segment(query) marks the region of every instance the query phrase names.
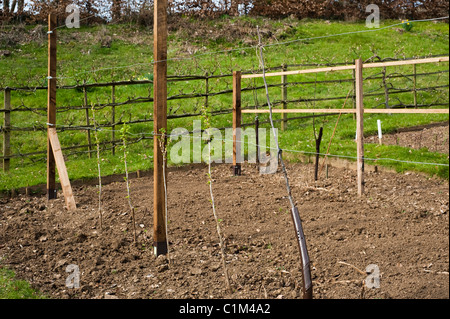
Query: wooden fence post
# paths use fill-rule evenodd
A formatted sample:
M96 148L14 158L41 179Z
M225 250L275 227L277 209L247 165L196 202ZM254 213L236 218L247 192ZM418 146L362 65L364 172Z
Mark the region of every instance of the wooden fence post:
M91 158L92 147L91 140L90 123L89 112L88 101L87 90L85 86L83 88L84 98L84 102L86 117L86 124L88 128L87 130L88 146L88 157Z
M356 72L354 68L352 71L352 75L353 83L352 81L353 87L352 104L354 109L356 109ZM353 120L356 120L356 114L352 114ZM354 59L353 63L357 62Z
M167 254L168 249L166 238L165 204L165 194L163 150L160 144L160 138L161 130L167 130L167 31L167 0L155 0L154 3L154 101L154 181L154 241L154 252L156 256ZM162 147L166 145L164 140Z
M209 101L209 76L207 72L205 75L205 107L206 111L208 109Z
M115 142L114 144L115 138L115 99L115 85L113 85L112 88L111 96L112 100L112 138L111 136L112 142L112 155L115 155Z
M10 167L10 160L9 156L11 155L10 147L11 127L11 120L10 116L11 108L11 92L8 88L4 92L4 116L3 139L3 171L5 172L9 171Z
M414 105L416 109L417 107L417 73L416 64L414 64L413 66L413 70L414 74L413 77L413 81L414 89L413 87L414 101Z
M389 89L387 85L386 78L387 72L387 68L385 67L383 67L382 74L382 81L384 89L385 99L385 108L388 109L390 108L389 101Z
M241 176L241 163L242 159L241 152L241 123L242 119L241 110L241 72L236 70L233 74L233 162L234 176Z
M57 41L56 34L57 18L55 14L51 13L48 18L48 88L47 111L48 115L47 120L48 124L47 141L47 195L49 200L56 199L56 164L50 140L50 133L49 129L56 128L56 86L57 82L56 77L57 55Z
M287 109L287 75L282 75L282 95L282 107L283 109ZM288 122L287 121L287 114L282 114L281 129L282 131L286 131L287 129ZM282 68L283 72L287 71L287 65L285 64L283 64Z
M361 196L364 192L364 137L363 126L364 116L363 93L363 64L361 59L355 60L356 90L356 109L357 131L357 177L358 195Z
M260 164L260 153L259 136L259 125L260 127L259 121L259 117L257 114L255 117L255 123L256 147L256 163L259 164Z

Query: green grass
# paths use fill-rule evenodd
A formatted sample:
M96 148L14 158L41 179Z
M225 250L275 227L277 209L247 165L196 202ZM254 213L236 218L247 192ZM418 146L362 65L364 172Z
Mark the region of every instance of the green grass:
M168 61L168 75L181 75L228 74L235 70L259 69L259 62L254 49L249 47L257 43L256 27L260 26L262 31L270 30L272 36L263 36L264 44L363 30L365 26L363 22L352 23L335 21L328 23L323 21L286 19L276 21L252 17L234 18L227 17L211 21L192 20L179 22L191 27L180 27L169 34L168 52L169 58L182 56L190 59ZM148 78L152 76L153 31L131 25L114 25L110 26L84 27L78 30L59 28L58 63L58 84L64 85ZM314 40L300 41L286 45L270 46L264 50L267 67L278 67L284 64L351 62L359 57L365 60L377 55L383 58L399 58L445 54L449 52L449 28L447 23L415 23L411 32L404 32L401 26L374 32ZM47 45L45 40L20 44L10 49L12 53L11 57L0 59L0 86L44 85L47 71ZM297 85L288 87L288 98L292 100L333 97L345 97L352 88L352 83L321 84L316 81L349 79L352 75L351 71L312 75L290 76L289 82L310 82L310 84ZM46 177L45 153L28 159L12 158L10 173L0 173L0 191L45 183ZM36 113L26 112L12 112L12 124L17 127L44 127L46 122L46 91L22 91L12 93L12 106L40 107L45 109ZM365 120L365 134L376 133L376 120L381 118L385 134L398 128L449 120L447 115L366 115ZM406 161L448 163L447 156L426 150L414 151L394 146L366 145L366 157L371 158L391 158ZM311 119L289 121L289 130L280 133L281 148L315 152ZM84 94L79 90L58 90L57 100L58 106L57 122L61 125L86 125L86 111L64 111L64 106L82 106ZM337 155L356 156L354 138L356 123L351 116L342 116L329 153ZM46 150L46 134L42 131L12 132L12 153L25 153ZM146 140L129 146L129 171L152 169L153 141ZM94 152L91 159L85 154L71 155L66 162L71 180L98 176ZM134 121L152 117L153 103L139 103L116 107L116 120ZM441 167L380 161L376 165L387 165L400 171L414 170L448 179L448 167ZM125 172L121 158L124 154L118 146L114 157L110 150L101 152L102 174L107 175ZM381 80L367 80L364 84L364 92L378 95L365 97L365 107L383 107L384 93ZM151 84L116 88L116 102L123 102L130 98L153 96ZM205 92L205 81L183 81L168 83L168 95ZM168 101L169 112L177 114L199 112L205 98ZM434 103L448 104L449 98L448 87L418 93L418 102L423 104ZM63 148L87 143L87 133L82 131L63 131L58 134ZM448 72L417 78L417 87L449 85ZM311 103L289 103L288 108L341 108L345 99ZM95 88L88 91L89 103L108 103L111 99L111 88ZM209 110L231 109L232 99L230 94L209 97ZM316 120L316 125L324 125L323 151L325 151L335 125L335 116ZM209 80L209 90L213 92L230 89L232 84L231 78ZM169 120L167 133L178 127L192 129L192 121L201 117ZM412 79L402 77L387 80L393 88L412 90ZM417 65L417 73L448 70L448 63ZM150 134L154 127L151 122L130 125L131 134ZM390 95L389 103L394 106L399 100L409 105L414 101L411 92ZM212 127L231 127L231 114L212 117ZM105 125L111 121L111 108L105 107L96 114L97 120ZM388 74L412 74L412 66L388 67ZM193 56L185 52L205 52L226 50L232 48L243 48L231 53ZM243 107L255 105L254 92L244 92L242 96ZM275 105L281 98L281 88L270 88L270 96ZM105 130L99 132L100 141L110 140L113 132ZM265 91L259 90L255 99L259 105L265 103ZM243 81L242 86L263 85L262 79ZM379 76L380 69L366 69L363 76ZM110 48L101 47L101 40L108 36L113 39ZM268 78L269 84L280 84L280 78ZM252 122L255 116L245 115L242 122ZM399 21L383 21L382 27L395 24ZM268 115L260 115L260 121L268 120ZM112 66L131 66L112 70Z
M13 271L4 268L0 268L0 299L46 299L46 297L39 292L31 288L29 283L23 280L17 280Z

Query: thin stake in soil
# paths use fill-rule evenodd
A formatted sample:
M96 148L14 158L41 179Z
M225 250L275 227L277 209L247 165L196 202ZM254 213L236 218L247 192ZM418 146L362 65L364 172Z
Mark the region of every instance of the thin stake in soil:
M320 147L322 139L323 133L323 126L321 126L319 131L318 138L317 136L315 140L316 148L316 153L315 166L314 177L315 181L318 181L319 162L320 158Z
M320 125L319 133L317 136L316 129L315 119L315 115L313 112L313 129L315 141L316 155L315 161L314 178L315 181L318 181L319 164L320 156L320 146L322 141L323 133L323 122L321 126ZM315 110L316 104L317 84L317 75L316 73L316 77L314 89L314 98L313 107Z
M321 167L319 171L319 176L320 176L327 159L334 136L340 119L342 114L342 112L340 112L334 128L329 144L327 150L326 154L324 157ZM344 109L349 98L350 94L352 91L352 89L349 90L349 91L342 107L342 109ZM328 176L327 177L328 179Z

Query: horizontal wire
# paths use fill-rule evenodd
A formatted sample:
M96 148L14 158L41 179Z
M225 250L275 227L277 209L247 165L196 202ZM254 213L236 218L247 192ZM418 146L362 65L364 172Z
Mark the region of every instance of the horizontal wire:
M190 136L188 138L208 140L203 136L194 136L193 134L197 133L201 133L205 130L199 130L195 131L177 134L164 134L152 132L148 133L133 133L127 132L127 135L143 137L144 138L151 138L155 136L170 138L178 138L184 136ZM373 158L363 157L364 160L373 161L391 161L409 164L427 165L444 166L448 167L450 164L436 163L426 162L412 161L408 161L396 159L388 158ZM294 153L298 153L310 155L316 155L340 158L351 159L357 160L358 157L346 155L329 154L298 150L280 148L284 151ZM80 126L79 129L95 131L108 132L123 132L120 130L116 130L105 128L100 128L84 127ZM266 149L278 151L280 149L255 143L244 140L239 143L255 146L261 149L265 147ZM234 139L229 139L223 138L219 139L213 138L223 142L234 142ZM57 125L46 123L48 126L56 127L65 128L61 125Z
M148 138L156 136L162 137L173 138L177 138L189 135L190 138L194 138L207 140L205 137L190 135L196 133L202 133L204 130L198 130L198 131L176 134L164 134L152 132L148 133L133 133L127 132L128 135L136 136L140 136ZM449 166L449 164L437 163L424 162L412 161L406 161L397 159L387 158L373 158L363 157L364 160L373 161L392 161L404 163L409 164L432 165L441 166ZM322 153L305 151L289 149L285 149L281 148L283 151L295 153L299 153L311 155L317 155L333 157L342 158L353 159L357 160L359 157L344 155L328 154ZM253 143L244 139L241 143L258 147L259 148L266 147L266 149L274 150L278 151L278 148L269 147L261 145L262 144ZM120 130L116 130L105 128L96 128L86 127L85 130L91 130L111 132L123 132ZM231 139L222 138L217 140L224 142L233 142L233 140ZM60 125L50 125L50 126L63 127Z

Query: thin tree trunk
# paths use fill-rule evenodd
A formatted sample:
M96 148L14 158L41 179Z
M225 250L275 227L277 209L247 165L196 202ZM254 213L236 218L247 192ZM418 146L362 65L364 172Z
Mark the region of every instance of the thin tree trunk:
M3 11L6 15L7 14L9 13L9 9L10 1L8 0L3 0Z
M14 13L15 9L17 5L17 0L13 0L12 4L10 8L10 12L13 13Z
M19 15L22 15L23 14L24 6L24 0L18 0L18 11L17 11Z

